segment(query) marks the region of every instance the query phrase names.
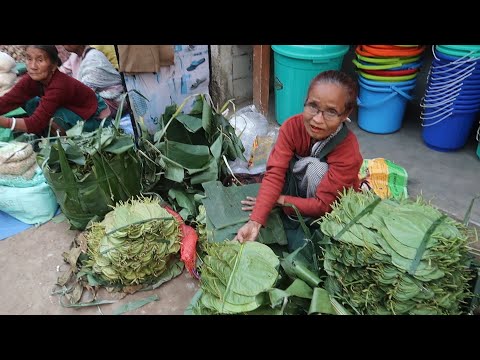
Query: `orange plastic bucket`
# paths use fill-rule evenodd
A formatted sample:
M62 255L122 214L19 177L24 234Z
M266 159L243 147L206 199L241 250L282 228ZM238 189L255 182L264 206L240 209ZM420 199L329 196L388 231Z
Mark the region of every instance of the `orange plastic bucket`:
M394 49L390 48L389 49L383 48L377 48L367 45L357 45L356 52L361 55L366 56L374 57L378 56L383 57L410 57L417 56L421 54L425 51L425 46L421 46L416 48L398 48Z

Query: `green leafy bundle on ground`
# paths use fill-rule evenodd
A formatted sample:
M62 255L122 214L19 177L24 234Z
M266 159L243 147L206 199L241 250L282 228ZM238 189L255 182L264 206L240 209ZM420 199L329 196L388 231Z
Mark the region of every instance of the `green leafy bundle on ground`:
M158 277L164 272L172 259L178 254L180 247L181 234L178 222L155 200L144 198L117 204L113 211L107 214L102 222L93 224L85 236L87 241L87 257L82 263L81 272L90 274L111 285L133 285L142 284Z
M469 269L471 258L466 247L469 236L468 229L457 221L443 214L420 198L414 201L408 199L400 200L382 200L370 192L357 192L348 189L333 206L333 211L320 219L322 232L328 236L332 243L325 247L324 267L329 276L326 281L326 289L341 301L344 306L358 314L461 314L466 300L470 295L469 285L472 275Z
M113 126L102 128L92 132L83 132L83 121L79 123L67 131L67 136L51 142L46 138L43 143L43 147L37 158L37 162L41 165L45 177L55 194L58 203L73 229L83 230L91 220L98 221L119 201L125 201L141 192L141 163L134 148L134 142L131 135L125 134Z
M239 314L253 311L269 301L267 291L272 289L278 278L279 259L269 247L257 242L248 242L241 244L236 241L228 241L220 243L209 243L205 245L206 254L203 259L200 267L201 277L201 288L193 303L192 314Z

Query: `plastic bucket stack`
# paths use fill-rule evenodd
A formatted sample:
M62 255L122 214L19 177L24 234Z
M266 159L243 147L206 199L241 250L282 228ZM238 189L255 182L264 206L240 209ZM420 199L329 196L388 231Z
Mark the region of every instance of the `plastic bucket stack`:
M371 133L384 134L392 133L400 130L408 101L412 100L412 94L416 84L416 78L422 64L422 57L425 47L418 45L358 45L355 50L356 56L353 62L357 69L359 85L359 96L357 100L359 106L358 115L358 124L360 128Z
M427 146L438 151L452 151L460 149L465 145L474 126L476 116L480 109L480 45L435 45L433 49L434 58L428 75L425 93L421 103L422 109L421 119L423 128L422 137Z
M303 112L303 105L307 95L308 87L312 79L322 71L331 70L340 70L343 62L344 56L349 50L349 45L271 45L274 52L274 74L275 78L274 82L275 92L275 109L277 122L281 124L291 116Z

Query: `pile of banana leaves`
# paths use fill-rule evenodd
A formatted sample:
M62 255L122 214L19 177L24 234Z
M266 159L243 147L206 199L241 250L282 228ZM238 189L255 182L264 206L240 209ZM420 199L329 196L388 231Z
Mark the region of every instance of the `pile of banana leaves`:
M141 162L136 153L132 136L121 132L116 126L102 127L95 131L89 132L83 132L83 121L67 131L67 136L59 138L52 142L48 139L44 139L41 150L37 157L37 161L42 168L45 178L55 194L57 200L72 229L84 230L89 221L99 221L118 201L125 201L141 192Z
M328 275L324 287L349 310L357 314L462 314L465 310L465 300L470 296L469 283L472 278L470 267L471 257L468 251L467 243L470 236L469 229L457 221L442 213L419 197L416 201L406 199L400 200L388 199L382 200L370 192L357 192L350 190L343 193L339 201L334 203L332 212L319 219L324 239L330 243L325 246L324 268Z
M166 108L160 122L160 130L153 136L153 144L144 131L139 145L140 153L145 156L145 165L148 170L144 175L146 182L145 191L153 191L159 194L171 204L174 210L180 214L184 220L193 221L198 214L198 209L203 193L202 183L223 179L228 173L227 160L233 160L239 157L243 159L244 148L240 138L236 135L235 130L229 123L222 114L228 104L219 110L212 107L209 100L203 95L198 95L189 114L183 114L181 111L185 102L179 107L172 105Z

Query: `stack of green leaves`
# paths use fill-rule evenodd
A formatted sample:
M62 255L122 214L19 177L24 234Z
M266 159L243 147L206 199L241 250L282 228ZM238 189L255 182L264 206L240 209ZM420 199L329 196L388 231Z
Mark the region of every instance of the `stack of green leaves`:
M107 214L102 222L93 224L86 233L88 257L82 261L81 273L90 275L100 279L99 283L106 283L112 285L134 285L146 283L162 274L177 256L181 245L181 234L179 223L157 201L150 198L142 198L118 204L113 210Z
M340 200L334 203L332 212L320 219L322 232L328 236L331 242L326 246L324 267L329 276L326 282L327 290L339 298L344 305L359 314L461 314L464 300L469 296L468 283L472 277L469 271L470 257L466 246L469 236L467 228L457 221L443 214L420 198L414 201L408 199L398 200L388 199L382 200L372 193L349 190L343 193Z
M155 162L156 166L154 170L156 174L163 173L163 178L156 176L157 182L148 186L151 190L157 192L173 206L174 210L180 214L184 220L193 220L198 214L198 208L203 191L201 184L210 181L221 180L229 173L225 163L225 159L230 160L243 157L244 148L240 138L236 135L235 130L220 112L214 109L203 95L197 97L192 109L189 114L180 113L183 106L179 108L175 105L167 107L160 123L160 129L154 136L154 145L143 138L141 145L142 153L147 154L149 166ZM156 177L145 174L149 178L153 179Z
M45 139L42 149L37 157L37 161L42 167L45 178L54 192L62 211L69 221L72 229L84 230L89 221L99 221L118 201L125 201L134 196L139 194L141 190L141 163L134 148L134 142L131 135L125 134L113 126L99 129L92 132L83 132L83 121L67 131L67 136L54 142Z
M268 291L272 289L278 278L279 259L269 247L258 242L248 242L240 244L236 241L226 241L226 242L206 244L206 254L200 267L201 277L201 287L195 300L192 311L193 314L239 314L252 311L269 302Z

